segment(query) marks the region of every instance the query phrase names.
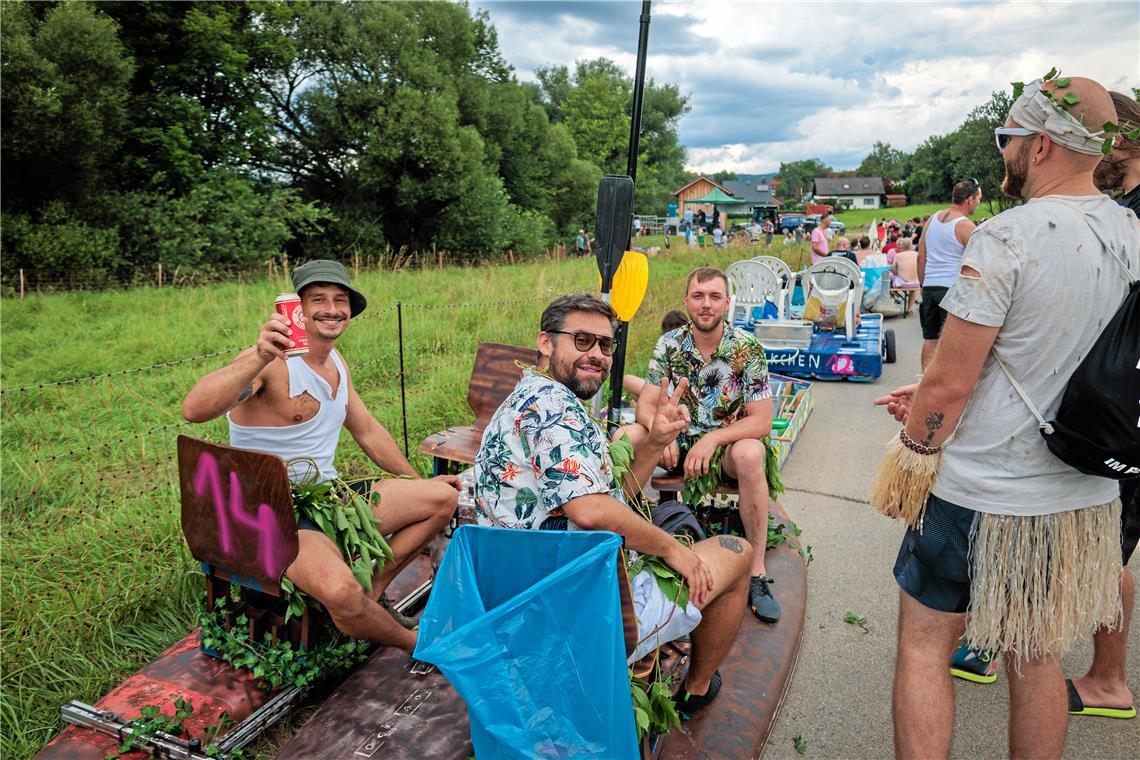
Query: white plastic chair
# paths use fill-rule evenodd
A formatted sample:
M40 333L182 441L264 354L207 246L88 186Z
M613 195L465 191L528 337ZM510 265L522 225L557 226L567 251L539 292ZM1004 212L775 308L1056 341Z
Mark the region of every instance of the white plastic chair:
M795 284L795 278L789 265L780 258L773 256L764 255L755 257L751 260L770 268L775 275L780 286L780 295L777 301L778 314L777 318L783 320L790 312L792 295Z
M729 316L730 322L735 322L738 307L744 306L744 319L751 321L752 306L763 306L766 300L778 304L781 291L780 284L772 270L766 266L751 260L744 260L732 263L725 271L729 286L730 305Z
M805 318L809 318L807 314L812 297L815 296L823 307L839 310L843 312L845 333L848 340L852 340L856 332L859 309L863 288L863 273L857 265L844 257L831 256L809 267L805 279Z

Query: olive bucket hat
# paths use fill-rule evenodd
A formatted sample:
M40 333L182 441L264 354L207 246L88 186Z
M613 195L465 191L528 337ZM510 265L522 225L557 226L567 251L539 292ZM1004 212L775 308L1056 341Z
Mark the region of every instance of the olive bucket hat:
M351 286L347 269L338 262L330 260L312 260L298 267L292 273L292 281L296 292L300 295L301 291L309 285L320 283L337 285L345 288L349 294L350 310L351 316L355 317L365 310L367 303L365 296Z

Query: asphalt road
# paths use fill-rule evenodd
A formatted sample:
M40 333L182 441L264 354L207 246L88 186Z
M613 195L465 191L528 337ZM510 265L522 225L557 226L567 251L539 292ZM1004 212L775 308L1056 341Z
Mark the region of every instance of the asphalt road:
M814 561L809 570L809 595L803 641L792 683L765 752L765 758L799 758L793 739L799 736L806 745L804 756L818 758L888 758L893 755L890 698L896 632L898 591L891 572L904 526L876 514L866 501L874 472L886 442L899 427L872 399L914 379L919 371L920 330L916 317L886 321L897 332L898 362L885 368L883 377L871 384L817 382L814 386L814 410L784 470L786 509L813 548ZM1004 671L994 685L958 683L953 757L961 758L998 758L1007 756L1008 696ZM1140 718L1129 721L1073 716L1070 722L1065 754L1069 758L1140 758ZM1092 644L1081 641L1064 659L1067 676L1082 675L1092 658ZM1132 691L1140 691L1140 624L1132 623L1128 668ZM848 611L866 616L868 632L842 621Z

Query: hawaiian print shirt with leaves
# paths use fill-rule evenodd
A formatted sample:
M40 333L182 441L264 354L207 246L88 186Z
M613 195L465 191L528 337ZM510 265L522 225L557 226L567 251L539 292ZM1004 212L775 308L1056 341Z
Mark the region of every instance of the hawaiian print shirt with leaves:
M613 476L607 440L599 424L590 417L581 401L564 385L528 369L513 391L494 414L485 431L475 462L475 490L477 515L480 524L511 528L538 529L547 516L564 516L563 505L579 496L602 493L624 501L620 486Z
M689 436L698 436L733 423L742 415L746 404L771 397L767 363L762 346L751 334L725 323L722 341L707 363L696 347L688 324L662 335L657 342L646 376L647 383L658 385L664 377L674 384L682 377L687 378L691 390L682 401L690 410L691 422L688 430Z

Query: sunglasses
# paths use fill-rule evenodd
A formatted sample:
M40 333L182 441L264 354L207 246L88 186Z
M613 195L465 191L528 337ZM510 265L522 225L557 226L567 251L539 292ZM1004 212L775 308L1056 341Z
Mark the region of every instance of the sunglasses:
M582 353L589 352L597 343L602 354L606 356L610 356L614 353L615 343L613 337L603 336L598 336L591 333L583 332L570 332L558 330L549 330L545 332L572 336L575 348Z
M1008 145L1012 137L1017 136L1028 136L1040 133L1038 132L1020 127L999 127L994 130L995 136L995 142L999 151L1004 150Z
M968 180L976 190L981 188L980 182L978 179L970 177L972 178L967 178L967 182Z

